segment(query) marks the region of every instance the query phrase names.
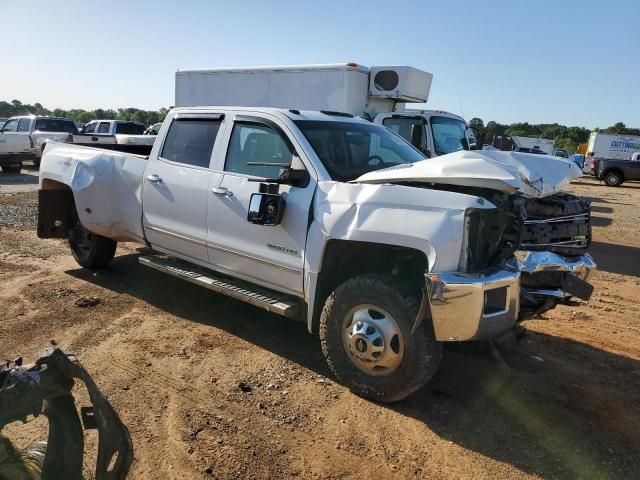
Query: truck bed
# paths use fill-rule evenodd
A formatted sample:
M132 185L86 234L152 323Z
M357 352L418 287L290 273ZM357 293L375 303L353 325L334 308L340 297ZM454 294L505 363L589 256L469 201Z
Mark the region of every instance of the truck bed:
M116 143L102 143L97 146L96 143L88 143L82 142L74 142L74 144L83 147L95 148L132 154L148 158L153 147L153 145L124 144Z
M130 153L132 145L106 144L102 148L72 144L52 143L47 145L41 164L40 183L41 190L58 190L70 184L76 208L82 224L94 232L117 241L144 241L142 226L142 179L148 155Z

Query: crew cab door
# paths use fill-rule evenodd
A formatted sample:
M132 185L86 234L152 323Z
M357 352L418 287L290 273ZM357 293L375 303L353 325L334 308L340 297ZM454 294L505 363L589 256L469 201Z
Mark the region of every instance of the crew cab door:
M207 242L207 211L212 175L210 163L223 121L222 115L216 114L179 114L174 117L160 146L152 152L145 170L143 181L143 225L146 238L156 250L203 263L208 262Z
M0 155L25 154L29 154L31 150L30 127L31 119L27 118L22 118L20 119L9 119L4 125L0 134Z
M287 128L272 117L253 115L241 115L235 117L232 128L227 129L224 142L227 147L224 155L217 159L215 176L209 196L208 231L209 260L218 270L286 292L302 295L303 289L303 264L310 209L316 182L312 175L305 188L287 185L271 186L278 189L286 203L281 223L275 227L250 223L247 219L251 196L260 191L261 182L252 181L261 178L277 178L283 165L290 165L293 159L301 165L300 148L286 132ZM258 162L280 164L270 167L251 165Z

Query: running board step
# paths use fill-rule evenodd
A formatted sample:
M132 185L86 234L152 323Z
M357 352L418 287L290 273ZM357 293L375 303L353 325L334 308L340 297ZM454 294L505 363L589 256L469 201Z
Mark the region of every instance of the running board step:
M152 268L211 290L245 302L274 313L291 318L298 318L300 301L293 297L241 280L222 275L167 255L154 254L139 257L139 263Z

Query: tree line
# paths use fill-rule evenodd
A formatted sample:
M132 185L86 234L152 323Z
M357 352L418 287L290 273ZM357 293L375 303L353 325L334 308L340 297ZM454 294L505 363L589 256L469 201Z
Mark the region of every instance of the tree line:
M557 123L551 124L544 124L514 123L509 125L491 121L484 123L482 119L475 117L470 120L469 124L479 140L491 144L494 138L500 136L518 136L544 138L554 140L556 148L564 149L571 153L575 152L579 144L587 142L591 131L583 127L561 125ZM163 121L170 108L161 108L156 111L149 111L133 108L83 110L79 109L64 110L60 109L49 110L38 103L24 104L17 99L10 102L0 100L0 117L8 117L27 114L46 115L68 118L76 122L85 123L95 119L114 119L134 121L150 125ZM627 128L624 123L619 122L605 129L594 130L624 135L640 135L640 128Z
M37 115L45 115L68 118L75 122L86 123L95 119L114 119L141 122L146 125L152 125L163 121L170 109L166 108L162 108L157 111L150 111L133 108L105 109L97 109L88 111L81 109L73 109L69 110L59 109L50 110L44 107L40 103L28 104L24 104L18 100L13 100L10 102L4 101L0 101L0 117L4 117L8 118L12 116L32 114Z
M575 152L579 144L588 142L591 130L581 127L574 126L570 127L558 124L544 124L514 123L509 125L491 121L484 123L482 119L475 117L470 120L469 124L479 140L486 144L492 144L494 139L499 136L517 136L543 138L553 140L556 148L565 150L570 153ZM624 135L640 135L640 128L627 128L624 123L619 122L605 129L596 128L594 131Z

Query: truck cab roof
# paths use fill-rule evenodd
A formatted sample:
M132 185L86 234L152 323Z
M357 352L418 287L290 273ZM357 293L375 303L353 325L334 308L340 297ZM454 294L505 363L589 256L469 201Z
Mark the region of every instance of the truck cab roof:
M173 109L171 113L175 115L182 113L211 113L216 112L239 111L255 113L269 114L281 118L286 118L294 121L299 120L322 121L337 121L344 122L365 123L369 124L371 123L363 119L344 112L323 111L288 109L283 108L263 107L204 106L202 107L183 107Z
M396 112L391 112L381 115L389 115L412 116L420 115L429 116L444 116L450 118L454 118L463 121L465 121L463 117L449 112L440 110L412 109L405 110Z
M18 119L28 118L31 119L45 119L56 120L73 121L68 118L53 116L41 115L28 114L24 115L21 115L13 116L8 119L3 120Z

